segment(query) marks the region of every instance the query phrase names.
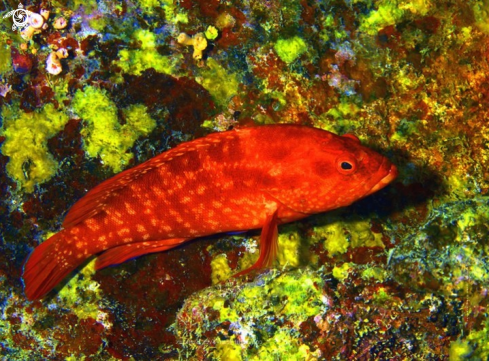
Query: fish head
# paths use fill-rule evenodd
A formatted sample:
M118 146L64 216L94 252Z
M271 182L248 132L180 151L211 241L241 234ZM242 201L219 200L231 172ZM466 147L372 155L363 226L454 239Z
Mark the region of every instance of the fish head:
M311 162L311 169L316 176L316 182L320 183L319 188L325 202L324 207L332 207L336 208L346 206L383 188L396 179L398 172L397 168L386 157L375 151L362 145L356 136L349 134L338 136L330 133L319 144Z
M295 135L295 138L289 135L288 139L295 139L295 143L289 142L289 147L294 149L283 161L271 170L275 181L266 192L288 208L300 213L311 214L322 212L346 206L377 191L391 183L398 175L397 168L386 157L371 149L362 145L357 137L349 134L341 136L322 130L314 128L309 130L303 135Z

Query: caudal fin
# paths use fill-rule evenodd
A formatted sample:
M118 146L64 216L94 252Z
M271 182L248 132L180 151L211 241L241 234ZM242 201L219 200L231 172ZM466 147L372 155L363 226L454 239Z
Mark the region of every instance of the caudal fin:
M90 255L78 258L71 253L76 251L66 247L69 245L64 239L66 232L62 230L41 244L32 252L24 266L23 275L26 296L29 300L33 300L41 298L50 291L74 269L84 261Z

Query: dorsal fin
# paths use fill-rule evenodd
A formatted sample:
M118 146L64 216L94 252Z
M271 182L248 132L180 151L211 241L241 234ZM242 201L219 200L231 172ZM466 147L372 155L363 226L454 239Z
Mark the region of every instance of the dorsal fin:
M133 181L146 172L156 168L157 164L161 164L160 155L131 169L126 170L103 182L92 189L88 193L72 206L65 218L62 225L65 229L75 225L95 215L101 210L102 210L107 200L119 190L123 188L129 183Z
M350 138L351 139L360 144L361 144L360 140L356 135L349 133L342 135L342 137Z
M66 229L98 214L104 207L110 197L144 174L185 153L196 149L206 147L214 143L214 137L207 136L193 141L181 144L172 149L158 155L139 165L124 171L103 182L92 189L88 193L72 206L65 218L62 225Z

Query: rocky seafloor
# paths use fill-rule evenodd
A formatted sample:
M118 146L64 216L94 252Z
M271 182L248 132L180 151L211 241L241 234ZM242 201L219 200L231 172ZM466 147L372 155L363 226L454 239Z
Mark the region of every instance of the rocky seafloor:
M489 319L487 313L489 278L489 2L485 0L366 0L204 1L174 0L94 1L32 1L20 4L35 15L24 30L15 29L12 11L21 9L16 1L0 2L0 306L0 357L7 360L440 360L489 359ZM228 278L258 256L259 232L211 237L195 241L173 250L139 258L95 273L92 259L42 300L28 301L23 292L22 266L32 249L59 229L69 208L93 186L186 140L235 127L278 123L310 125L340 134L355 133L365 145L388 157L399 168L399 178L386 188L346 208L279 227L279 254L275 267L241 278Z

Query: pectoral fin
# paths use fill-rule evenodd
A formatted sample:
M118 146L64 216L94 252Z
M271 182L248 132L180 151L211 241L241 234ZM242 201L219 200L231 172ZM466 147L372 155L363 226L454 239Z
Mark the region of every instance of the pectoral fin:
M108 250L103 253L97 258L95 266L96 270L102 269L109 266L122 263L128 260L142 255L164 251L174 248L187 241L191 238L177 238L175 239L168 239L157 241L138 242L115 247Z
M260 254L258 259L253 266L245 270L238 273L233 277L238 277L246 274L253 270L256 270L264 268L271 267L277 255L278 249L278 209L276 209L267 216L261 233L260 240Z

